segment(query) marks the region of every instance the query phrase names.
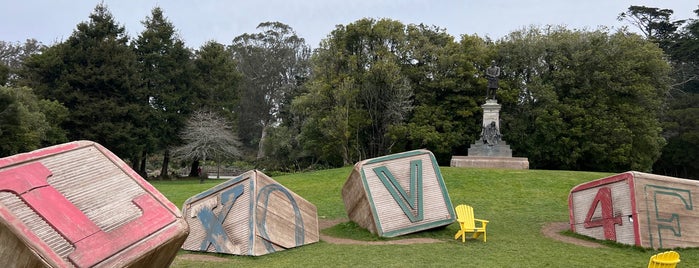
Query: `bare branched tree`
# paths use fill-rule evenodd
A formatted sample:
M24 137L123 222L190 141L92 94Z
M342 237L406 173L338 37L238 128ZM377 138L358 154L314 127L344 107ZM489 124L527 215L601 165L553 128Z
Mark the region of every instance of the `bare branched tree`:
M180 135L185 144L173 149L173 155L184 161L192 161L194 165L198 165L198 161L214 160L218 163L223 160L233 159L241 155L240 147L240 143L230 123L223 117L213 112L200 110L193 113ZM193 166L193 171L197 168Z

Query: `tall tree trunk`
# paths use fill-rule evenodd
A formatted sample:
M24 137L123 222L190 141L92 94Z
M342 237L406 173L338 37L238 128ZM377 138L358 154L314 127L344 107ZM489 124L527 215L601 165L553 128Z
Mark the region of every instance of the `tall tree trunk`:
M148 175L146 170L147 156L147 152L144 150L142 153L141 159L139 167L138 172L142 177L147 179Z
M264 144L266 137L268 129L267 125L269 124L265 123L262 128L262 130L258 146L258 150L257 157L258 160L263 158L265 155L264 148Z
M197 177L202 175L200 174L199 173L199 169L200 165L199 160L194 160L191 165L190 174L189 172L189 177Z
M165 150L163 154L164 155L163 160L160 177L162 179L169 179L168 169L170 158L170 152L169 150Z
M137 155L133 155L131 158L131 168L136 171L138 171L140 167L140 159Z

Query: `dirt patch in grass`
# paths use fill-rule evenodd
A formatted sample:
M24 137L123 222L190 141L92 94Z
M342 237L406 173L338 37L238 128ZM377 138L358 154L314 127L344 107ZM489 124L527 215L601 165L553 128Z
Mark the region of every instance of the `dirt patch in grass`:
M320 239L328 243L335 244L358 245L406 245L413 244L434 243L438 243L445 241L431 238L417 238L401 239L385 241L362 241L344 238L334 237L320 233ZM336 219L332 220L319 220L319 229L321 230L326 229L341 223L348 221L345 219Z
M192 254L186 253L188 254L183 254L177 255L173 263L173 265L180 260L184 260L202 262L224 262L228 261L228 259L221 257L214 256L202 254Z
M594 242L567 236L560 233L566 231L570 229L569 223L565 222L552 222L545 224L542 228L541 233L545 236L556 240L580 246L588 247L593 248L602 248L607 246Z

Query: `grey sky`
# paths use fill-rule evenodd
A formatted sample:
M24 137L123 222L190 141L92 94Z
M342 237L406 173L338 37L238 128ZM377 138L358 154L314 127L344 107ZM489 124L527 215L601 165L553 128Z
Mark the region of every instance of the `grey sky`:
M579 0L575 1L561 0L431 0L258 0L254 1L174 0L104 0L117 22L125 27L130 37L134 38L144 29L141 23L156 5L161 7L165 15L174 25L187 46L197 48L207 41L212 40L229 45L233 38L244 33L254 33L259 22L278 21L289 25L314 48L339 24L347 25L361 18L390 18L406 24L422 24L439 26L458 39L463 34L487 36L498 39L513 31L527 26L564 25L571 29L596 29L599 25L615 29L627 24L616 20L617 15L632 5L643 5L675 10L673 20L697 17L692 11L698 8L699 2L695 0ZM70 0L0 0L0 41L21 42L28 38L34 38L47 45L69 38L78 23L88 20L89 15L100 1Z

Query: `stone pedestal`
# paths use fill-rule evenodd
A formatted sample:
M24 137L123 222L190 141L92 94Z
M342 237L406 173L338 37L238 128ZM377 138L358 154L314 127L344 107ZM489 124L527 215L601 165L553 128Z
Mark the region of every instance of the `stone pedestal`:
M488 144L480 143L471 144L468 150L468 155L471 156L494 157L502 157L500 158L512 157L512 151L509 146L503 141L499 143L492 145Z
M466 156L453 156L451 160L450 166L455 167L462 167L485 168L494 168L517 169L529 169L529 163L527 158L517 157L488 157Z
M529 169L528 159L520 157L512 157L512 151L503 139L500 130L499 112L502 107L493 99L488 99L485 104L481 106L483 110L482 130L479 139L473 144L471 144L468 150L468 156L453 156L450 165L454 167L500 168L521 169Z

